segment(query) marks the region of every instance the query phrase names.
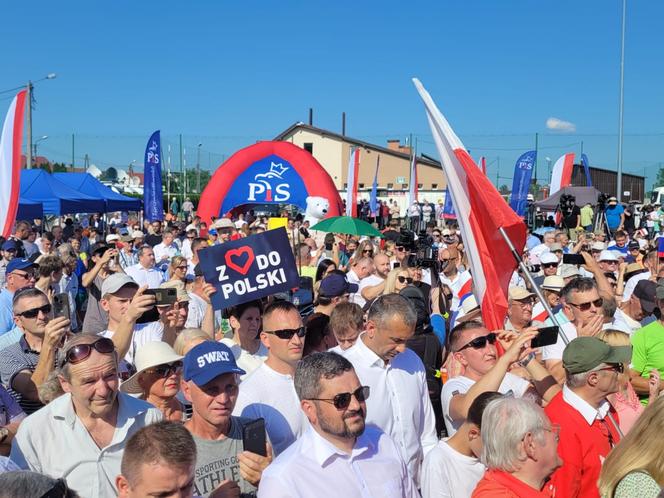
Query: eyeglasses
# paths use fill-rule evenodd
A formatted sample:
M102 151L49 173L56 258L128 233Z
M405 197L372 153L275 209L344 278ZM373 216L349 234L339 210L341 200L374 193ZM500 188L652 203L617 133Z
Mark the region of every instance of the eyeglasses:
M603 304L603 298L598 298L597 300L576 304L578 303L573 303L569 302L568 305L569 304L575 307L581 311L587 311L590 309L591 305L595 307L596 308L601 308Z
M487 335L478 337L472 340L456 351L459 352L467 348L471 348L479 350L479 349L483 349L486 345L488 343L492 345L496 343L497 337L496 333L490 333Z
M93 349L102 354L109 354L115 352L115 346L112 340L103 337L90 344L79 344L73 347L66 352L65 359L61 366L67 363L76 364L86 360L91 354Z
M608 367L607 367L595 370L598 371L613 371L617 372L621 374L624 373L624 364L620 363L616 363L618 364L612 364Z
M399 252L404 252L406 250L404 246L396 246L396 250Z
M558 263L546 263L542 264L543 269L544 268L548 268L557 267L558 265Z
M560 438L560 433L561 429L560 425L556 424L552 424L550 428L543 428L544 431L550 432L554 435L556 442L559 442Z
M272 331L262 331L268 334L276 335L279 338L285 340L290 340L295 335L301 338L306 336L306 328L303 326L295 329L284 329Z
M183 361L176 361L170 364L164 364L153 367L144 371L146 373L150 374L154 374L161 378L165 379L175 374L180 374L182 370L183 366Z
M15 275L16 275L26 280L29 280L36 279L35 273L33 272L22 272L14 271L10 274Z
M411 284L413 283L413 278L409 277L399 276L397 276L397 278L400 283L404 283Z
M362 252L366 254L367 253L373 254L373 250L369 249L364 249Z
M534 300L530 299L525 299L527 300L514 300L513 303L518 305L523 308L530 307L532 307L534 304Z
M180 266L176 267L176 269L181 270L187 270L187 266L186 265L184 266Z
M347 409L350 404L352 395L361 403L368 399L370 392L370 386L362 386L350 394L350 392L341 393L334 396L334 398L310 398L310 400L325 401L333 404L337 410Z
M47 304L37 308L25 311L20 313L16 313L17 316L21 316L25 318L32 319L36 318L40 312L46 315L50 314L52 308L51 304Z

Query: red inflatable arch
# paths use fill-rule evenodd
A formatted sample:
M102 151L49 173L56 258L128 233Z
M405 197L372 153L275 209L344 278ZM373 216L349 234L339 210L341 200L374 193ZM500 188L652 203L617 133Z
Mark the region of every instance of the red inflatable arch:
M240 150L219 166L202 193L197 214L208 224L212 216L219 217L227 215L234 207L247 204L293 204L306 213L308 197L325 198L330 203L324 217L337 216L342 213L342 202L332 179L319 162L308 152L288 142L267 141L255 144Z

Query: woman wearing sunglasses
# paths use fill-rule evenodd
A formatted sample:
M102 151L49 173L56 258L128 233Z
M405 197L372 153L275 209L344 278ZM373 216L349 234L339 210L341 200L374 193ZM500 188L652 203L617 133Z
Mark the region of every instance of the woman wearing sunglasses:
M160 410L166 420L175 421L186 421L185 407L176 397L179 391L182 368L182 356L176 354L174 350L167 343L155 341L144 344L137 349L136 356L136 362L137 372L120 385L121 392L133 394L140 394L140 398L146 400Z
M387 294L398 293L407 286L413 284L413 280L407 269L397 267L389 272L386 278L383 294Z
M186 258L182 256L174 256L169 265L168 270L169 281L179 281L186 284L186 276L188 267Z

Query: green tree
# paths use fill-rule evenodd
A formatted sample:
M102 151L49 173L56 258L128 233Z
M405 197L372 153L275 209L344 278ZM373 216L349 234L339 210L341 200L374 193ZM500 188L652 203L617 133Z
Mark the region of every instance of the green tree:
M655 187L657 187L664 186L664 167L660 167L657 176L655 183Z

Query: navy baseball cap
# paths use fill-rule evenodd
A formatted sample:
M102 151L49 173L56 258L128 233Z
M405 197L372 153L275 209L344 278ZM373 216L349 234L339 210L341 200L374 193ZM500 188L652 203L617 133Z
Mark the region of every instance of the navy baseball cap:
M344 275L342 275L335 273L333 273L322 279L319 290L319 295L326 297L334 297L341 296L348 293L356 293L360 287L357 284L349 283Z
M24 270L27 269L39 266L29 259L25 258L14 258L7 264L6 271L7 275L11 273L16 270Z
M7 251L13 250L17 250L17 245L15 241L13 240L6 240L2 245L1 249Z
M244 375L246 372L237 366L233 353L227 346L221 343L210 341L206 341L197 345L188 352L184 358L183 377L185 381L192 381L199 387L204 385L221 375L229 373L233 373Z

